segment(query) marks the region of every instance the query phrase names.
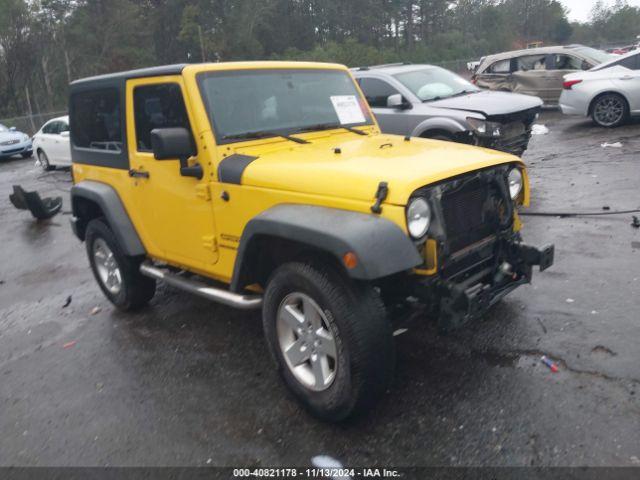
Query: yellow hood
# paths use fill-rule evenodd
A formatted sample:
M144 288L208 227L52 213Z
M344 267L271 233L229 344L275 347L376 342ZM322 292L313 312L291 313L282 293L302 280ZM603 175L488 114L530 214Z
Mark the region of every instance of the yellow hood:
M388 183L389 193L385 203L400 205L405 205L413 192L420 187L468 172L504 163L515 162L521 163L519 158L502 152L450 142L416 138L406 142L402 136L384 135L357 136L350 132L327 136L305 137L313 143L303 145L280 139L266 143L238 148L236 152L259 157L248 166L241 177L243 185L368 201L373 200L379 183L383 181ZM333 152L337 148L341 153Z

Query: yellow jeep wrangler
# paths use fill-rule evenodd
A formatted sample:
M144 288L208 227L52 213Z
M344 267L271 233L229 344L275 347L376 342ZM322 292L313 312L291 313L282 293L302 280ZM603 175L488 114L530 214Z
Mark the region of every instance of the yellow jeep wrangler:
M448 330L478 316L516 287L531 281L533 264L545 270L553 261L553 246L537 249L521 242L517 206L528 204L529 190L525 168L519 158L505 153L448 142L382 134L356 83L344 65L288 62L249 62L166 66L88 78L73 82L70 88L70 129L73 165L72 226L79 239L85 241L92 272L107 298L122 311L140 308L152 300L157 280L239 309L261 309L266 339L284 381L294 394L314 415L336 422L368 406L388 385L394 369L394 332L384 306L416 298L436 312L441 329Z

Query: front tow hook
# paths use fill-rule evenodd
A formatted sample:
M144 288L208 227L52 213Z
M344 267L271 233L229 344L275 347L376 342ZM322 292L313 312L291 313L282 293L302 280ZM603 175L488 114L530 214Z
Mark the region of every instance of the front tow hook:
M541 272L549 268L554 262L555 246L551 244L546 245L540 249L524 244L519 244L517 247L519 251L520 258L527 264L532 265L539 265L539 269Z

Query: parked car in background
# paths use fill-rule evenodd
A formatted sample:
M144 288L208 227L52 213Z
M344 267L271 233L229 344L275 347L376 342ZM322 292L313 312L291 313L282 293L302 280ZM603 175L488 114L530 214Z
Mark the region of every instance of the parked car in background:
M564 89L560 98L560 106L564 114L590 116L596 124L605 127L616 127L626 122L630 116L640 115L640 51L636 50L603 64L589 71L575 73L565 76L563 85Z
M59 166L71 166L71 160L69 134L69 116L63 116L47 121L33 137L33 149L37 157L42 168L47 171Z
M445 69L436 66L426 65L399 64L357 68L352 71L375 115L383 132L388 133L453 141L492 148L521 156L527 148L531 134L531 127L542 104L539 98L527 95L481 90L463 78Z
M553 46L507 52L484 57L472 78L472 82L480 87L494 90L515 92L538 96L548 105L557 105L562 89L563 75L577 71L587 70L616 57L603 51L579 45Z
M32 143L31 139L27 134L18 131L13 127L9 128L2 124L0 124L0 160L11 157L16 155L20 155L24 158L28 158L32 156Z

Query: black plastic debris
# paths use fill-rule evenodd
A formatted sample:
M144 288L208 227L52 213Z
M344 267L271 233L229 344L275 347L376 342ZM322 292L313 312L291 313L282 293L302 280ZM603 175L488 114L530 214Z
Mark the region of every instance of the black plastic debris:
M637 229L640 228L640 220L637 216L633 216L631 226Z
M25 210L29 210L34 217L39 220L44 220L49 219L61 211L63 201L61 197L49 198L49 197L42 199L37 191L29 192L26 191L20 186L13 185L13 193L9 196L11 203L18 209Z
M72 296L70 294L66 299L66 300L62 308L66 308L71 304L72 300Z

